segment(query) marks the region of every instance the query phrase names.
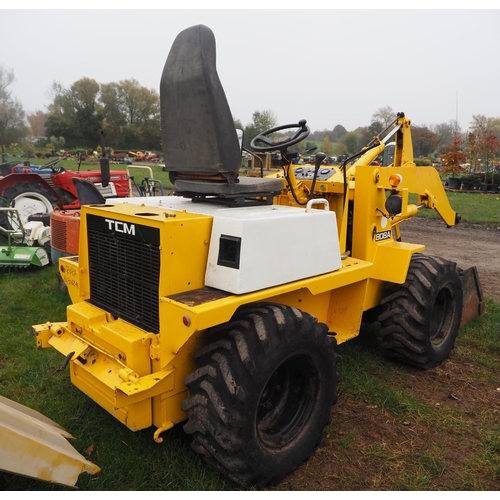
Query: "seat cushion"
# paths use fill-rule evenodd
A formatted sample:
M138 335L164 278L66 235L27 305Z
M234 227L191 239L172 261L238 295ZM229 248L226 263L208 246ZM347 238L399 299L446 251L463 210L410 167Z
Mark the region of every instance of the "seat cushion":
M226 182L213 182L197 180L176 179L174 186L177 192L182 192L193 193L205 196L213 195L214 196L254 196L260 194L270 194L275 195L281 193L283 187L283 183L281 179L273 178L239 177L239 181L231 185Z

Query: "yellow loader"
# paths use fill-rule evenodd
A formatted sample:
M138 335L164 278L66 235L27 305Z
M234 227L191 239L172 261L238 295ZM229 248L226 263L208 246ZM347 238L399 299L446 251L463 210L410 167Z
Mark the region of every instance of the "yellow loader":
M458 334L464 308L464 281L480 288L474 268L464 271L445 259L423 255L424 244L402 242L400 224L424 209L435 209L448 227L460 220L450 206L437 170L414 165L410 120L399 112L391 125L364 148L338 166L322 166L323 154L318 153L315 165L299 166L292 162L298 153L292 147L305 139L310 131L305 120L266 131L251 141L254 152L280 152L283 172L265 178L240 176L241 150L226 97L215 67L215 35L202 24L182 31L173 43L162 74L160 89L163 152L176 196L108 200L103 204L82 207L79 255L59 259L59 269L72 298L65 321L35 325L37 348L55 347L67 360L72 383L133 431L154 427L153 439L161 443L167 430L181 423L193 439L193 447L212 466L239 485L260 487L276 483L310 456L321 439L333 405L337 402L338 364L336 345L357 337L363 320L378 319L380 344L388 356L425 370L437 366L450 355ZM371 165L390 141L395 143L393 163L384 167ZM479 291L467 299L469 318L482 312L483 303ZM416 204L410 203L409 193L416 195Z

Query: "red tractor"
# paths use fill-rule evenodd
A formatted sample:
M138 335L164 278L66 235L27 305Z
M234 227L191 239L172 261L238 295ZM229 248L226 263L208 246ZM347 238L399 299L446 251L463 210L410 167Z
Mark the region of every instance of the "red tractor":
M11 206L18 210L22 225L26 223L30 215L42 213L50 213L56 206L63 210L79 209L80 205L75 187L72 178L77 177L91 181L98 189L104 197L127 197L131 195L130 190L129 177L126 171L109 171L109 162L107 158L101 158L101 170L79 171L75 172L56 165L59 159L52 162L41 168L33 165L13 165L9 163L0 164L0 206ZM3 226L6 221L0 221Z

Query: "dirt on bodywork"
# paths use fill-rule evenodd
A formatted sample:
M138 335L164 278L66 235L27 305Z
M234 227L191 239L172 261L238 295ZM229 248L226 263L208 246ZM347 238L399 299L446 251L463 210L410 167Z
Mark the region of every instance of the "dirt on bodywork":
M410 392L415 400L429 406L438 416L436 421L426 421L424 416L402 411L401 416L353 395L340 384L338 403L332 408L332 421L323 440L313 456L271 490L332 490L343 491L466 490L496 491L500 489L499 433L500 411L500 375L474 362L469 354L456 348L450 357L439 367L426 371L399 365L398 390ZM449 229L442 221L415 218L402 225L402 241L426 244L426 254L440 256L455 261L462 270L476 265L485 297L500 303L500 222L498 228L463 223ZM368 374L381 383L391 384L391 369L385 373L379 370ZM361 338L353 340L363 349L364 345ZM384 356L373 348L373 355ZM491 452L492 460L484 459ZM491 467L484 467L484 463L491 463ZM481 458L478 466L477 457Z

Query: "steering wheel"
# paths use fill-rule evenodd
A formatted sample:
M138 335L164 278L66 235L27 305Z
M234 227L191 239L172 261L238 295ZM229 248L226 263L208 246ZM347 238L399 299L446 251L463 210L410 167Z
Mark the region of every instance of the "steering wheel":
M250 144L251 148L258 152L262 152L279 150L284 151L289 147L305 139L310 133L310 128L306 124L306 120L301 120L296 124L292 124L275 127L268 130L260 134L253 138ZM282 137L274 139L267 137L271 134L277 132L288 129L298 129L294 132L292 137ZM266 144L264 145L257 145L258 142Z

